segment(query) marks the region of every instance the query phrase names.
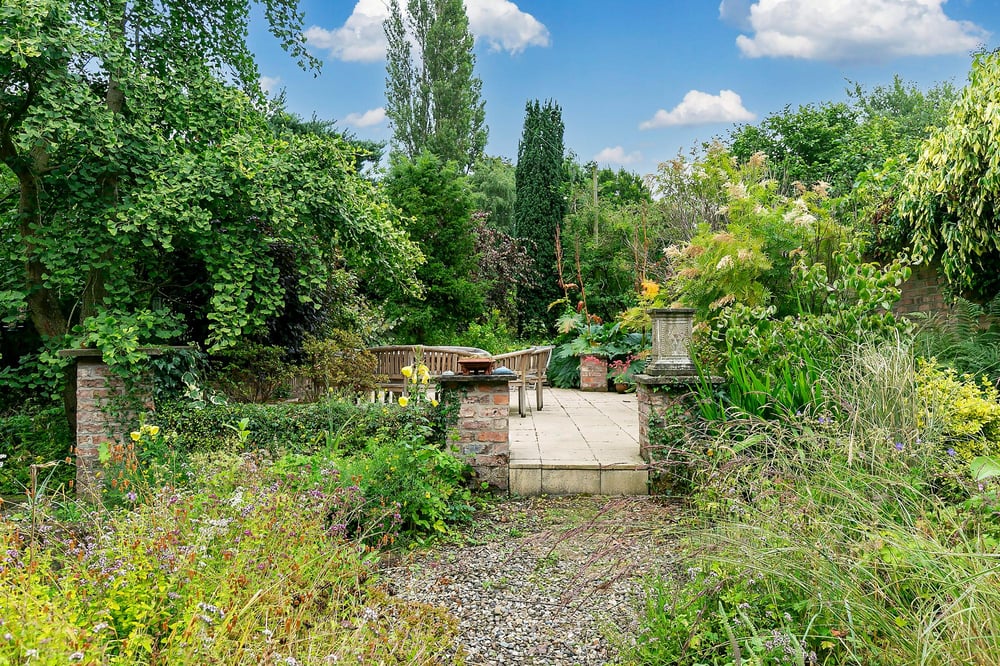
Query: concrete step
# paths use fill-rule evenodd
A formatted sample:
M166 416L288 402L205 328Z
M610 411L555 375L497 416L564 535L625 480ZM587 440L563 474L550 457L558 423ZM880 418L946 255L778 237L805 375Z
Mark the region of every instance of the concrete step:
M512 494L530 496L543 494L556 495L583 494L606 495L648 495L648 470L645 464L602 464L592 462L578 463L562 461L556 462L516 461L512 460L510 465L509 487Z

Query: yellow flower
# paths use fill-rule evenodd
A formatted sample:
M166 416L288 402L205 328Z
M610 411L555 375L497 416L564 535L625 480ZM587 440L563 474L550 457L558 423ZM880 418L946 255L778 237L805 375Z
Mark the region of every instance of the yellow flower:
M422 375L429 375L429 367L423 364L418 365L418 372Z
M401 370L402 375L407 378L411 377L413 373L413 368L410 366L404 366Z
M429 499L431 495L430 494L429 492L425 492L425 498Z
M430 402L433 407L437 407L439 403L436 399L432 399Z
M642 294L644 298L651 299L655 298L658 294L660 289L658 283L651 281L642 281Z
M158 435L160 431L159 427L154 425L149 427L149 433L154 437Z
M400 396L398 400L399 405L403 407L406 407L409 401L409 399L405 396Z
M139 431L133 431L129 434L132 440L137 442L141 439L141 435Z
M421 383L425 385L428 384L429 380L429 376L424 374L421 378Z

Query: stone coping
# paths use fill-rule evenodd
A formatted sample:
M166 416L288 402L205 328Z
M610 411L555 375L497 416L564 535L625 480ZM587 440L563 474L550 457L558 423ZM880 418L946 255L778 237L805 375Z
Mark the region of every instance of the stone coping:
M639 384L647 386L676 386L697 384L702 381L702 377L696 374L692 375L651 375L639 374L634 376L635 381ZM717 376L710 376L706 378L711 384L716 385L724 383L724 378Z

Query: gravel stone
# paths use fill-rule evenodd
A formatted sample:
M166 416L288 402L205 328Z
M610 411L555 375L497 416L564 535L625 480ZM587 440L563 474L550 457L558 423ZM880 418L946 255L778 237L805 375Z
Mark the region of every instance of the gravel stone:
M399 597L446 608L459 622L459 653L470 665L494 665L585 666L617 663L619 647L630 642L645 602L645 581L654 574L669 575L675 563L675 505L656 497L546 497L500 500L479 513L460 543L440 543L384 567L381 574Z

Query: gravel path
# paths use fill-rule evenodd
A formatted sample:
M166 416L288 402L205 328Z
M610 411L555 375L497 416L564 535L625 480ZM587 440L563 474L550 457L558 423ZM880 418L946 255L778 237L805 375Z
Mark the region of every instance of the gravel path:
M457 618L466 663L472 665L595 665L615 663L620 643L628 640L644 601L644 578L672 569L676 508L661 499L644 497L616 498L582 496L565 498L528 498L496 502L480 513L461 544L443 544L410 555L403 561L387 565L382 572L393 592L403 598L445 607Z

